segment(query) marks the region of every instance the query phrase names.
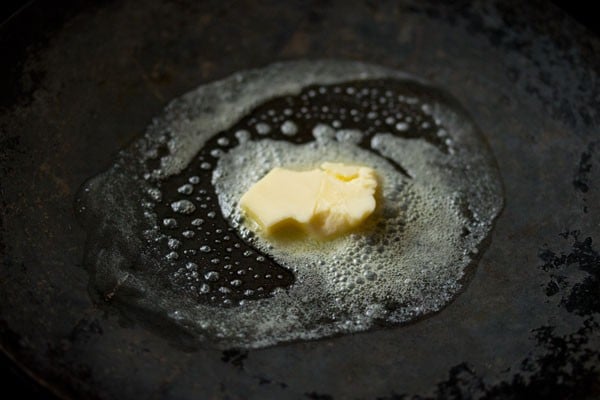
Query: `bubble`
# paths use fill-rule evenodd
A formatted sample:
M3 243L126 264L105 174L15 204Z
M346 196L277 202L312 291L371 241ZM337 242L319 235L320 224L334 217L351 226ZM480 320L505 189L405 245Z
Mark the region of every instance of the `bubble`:
M192 262L188 262L185 267L186 267L187 270L193 271L198 269L198 265L197 264Z
M215 158L216 158L220 157L223 153L224 152L220 149L214 149L210 151L211 156Z
M174 238L170 238L169 240L168 238L168 247L173 250L175 250L179 248L181 244L182 243L178 240Z
M296 124L292 121L288 120L283 123L281 127L281 131L284 135L289 136L293 136L297 133L298 129Z
M178 226L177 221L173 218L166 218L164 219L163 220L163 224L165 227L173 229L177 227Z
M336 133L334 129L333 129L329 126L325 124L317 124L314 128L312 132L315 139L319 141L330 140L334 138Z
M213 282L218 281L219 277L219 273L215 271L208 271L204 276L204 278L208 281Z
M160 202L162 199L162 194L160 190L156 188L149 188L147 192L150 197L155 201Z
M199 226L203 224L204 222L204 220L200 218L197 218L193 220L192 219L191 224L194 226Z
M271 131L271 127L268 124L264 123L261 122L256 125L256 130L258 134L262 135L266 135Z
M184 184L177 189L178 193L186 195L188 195L192 194L194 188L193 187L191 184Z
M403 122L398 122L395 126L396 130L399 131L404 131L408 130L409 126L407 123Z
M240 143L244 143L251 139L250 138L250 133L246 130L239 130L235 132L235 136L238 140Z
M371 281L375 281L377 278L377 274L375 272L369 271L365 271L364 275L367 280Z
M194 212L196 208L194 204L191 201L187 200L180 200L175 202L171 203L171 208L174 212L182 214L190 214Z
M210 292L210 286L208 284L204 283L202 284L201 284L199 288L199 292L202 294L206 294Z

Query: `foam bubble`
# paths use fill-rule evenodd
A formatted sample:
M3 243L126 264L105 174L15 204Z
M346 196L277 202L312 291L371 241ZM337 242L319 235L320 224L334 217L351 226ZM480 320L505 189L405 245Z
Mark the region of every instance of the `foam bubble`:
M288 120L283 123L281 127L281 131L284 135L289 136L293 136L297 133L298 129L297 125L292 121Z

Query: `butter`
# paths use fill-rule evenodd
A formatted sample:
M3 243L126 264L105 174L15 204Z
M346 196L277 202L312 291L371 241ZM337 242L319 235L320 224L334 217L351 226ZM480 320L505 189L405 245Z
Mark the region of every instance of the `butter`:
M377 178L374 170L368 167L325 162L317 169L306 171L297 171L276 167L256 183L241 197L239 204L244 213L257 224L265 235L274 235L281 232L300 231L313 236L325 238L341 234L359 225L374 211L376 204L374 196L377 185Z

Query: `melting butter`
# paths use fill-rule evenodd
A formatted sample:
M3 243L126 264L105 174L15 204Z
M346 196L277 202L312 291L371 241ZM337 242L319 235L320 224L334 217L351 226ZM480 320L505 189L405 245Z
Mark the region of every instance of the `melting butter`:
M240 207L259 227L263 234L273 235L300 232L320 238L326 238L342 234L358 226L375 210L376 204L374 196L377 185L376 172L369 167L326 162L321 164L320 168L307 171L299 171L276 167L249 189L240 199Z

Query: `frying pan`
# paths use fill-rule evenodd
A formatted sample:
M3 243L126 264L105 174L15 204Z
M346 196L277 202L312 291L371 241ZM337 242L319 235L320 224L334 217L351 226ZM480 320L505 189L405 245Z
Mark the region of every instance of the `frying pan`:
M61 397L92 398L315 398L592 398L600 395L600 252L599 91L600 42L553 7L541 2L464 2L441 4L418 1L386 2L328 2L247 2L127 1L96 4L79 3L66 18L53 16L50 6L36 4L1 28L4 58L0 124L0 330L2 351L37 381ZM86 237L74 219L73 198L83 181L108 167L121 147L133 141L169 100L205 82L221 78L239 70L263 66L275 61L302 58L336 58L362 60L404 70L427 79L453 94L469 111L487 139L499 165L505 189L505 208L467 289L442 312L409 325L316 341L294 343L249 351L188 347L90 299L87 274L81 265ZM40 23L44 36L22 30Z

